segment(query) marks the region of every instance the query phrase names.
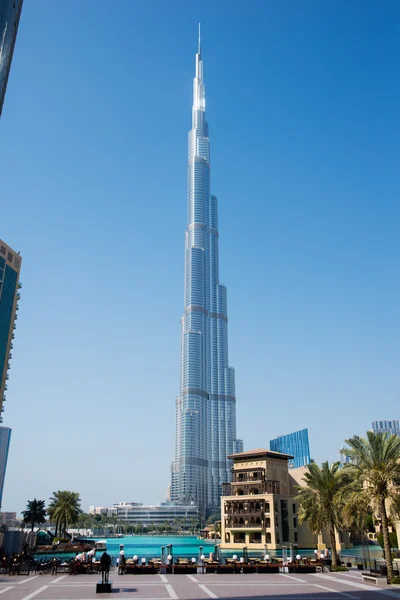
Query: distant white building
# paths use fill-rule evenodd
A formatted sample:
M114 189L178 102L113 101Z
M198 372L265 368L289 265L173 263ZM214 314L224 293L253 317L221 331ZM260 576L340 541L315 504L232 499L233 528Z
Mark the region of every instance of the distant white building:
M194 504L190 504L184 505L167 502L154 505L146 505L137 503L119 502L108 509L108 515L117 517L122 520L134 525L152 526L163 525L174 522L179 519L184 527L189 528L192 520L198 518L198 507Z
M97 506L99 507L91 506L89 508L89 514L94 515L107 515L107 511L108 511L107 507L105 507Z

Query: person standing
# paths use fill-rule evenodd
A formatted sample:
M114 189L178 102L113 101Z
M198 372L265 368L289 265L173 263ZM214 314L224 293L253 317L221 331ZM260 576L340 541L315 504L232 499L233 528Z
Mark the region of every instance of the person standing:
M111 556L105 551L101 557L100 561L102 576L102 583L108 583L109 578L109 574L111 563Z

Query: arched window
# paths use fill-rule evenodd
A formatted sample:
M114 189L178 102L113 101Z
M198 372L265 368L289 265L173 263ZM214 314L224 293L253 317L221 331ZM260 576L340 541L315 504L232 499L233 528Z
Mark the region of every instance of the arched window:
M270 517L267 517L265 521L265 524L266 528L270 528L271 526L271 522Z
M271 543L271 534L272 533L268 532L266 534L266 543L269 544Z

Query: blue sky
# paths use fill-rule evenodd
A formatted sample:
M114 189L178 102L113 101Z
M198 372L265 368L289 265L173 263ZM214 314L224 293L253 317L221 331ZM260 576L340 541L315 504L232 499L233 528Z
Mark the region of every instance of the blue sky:
M400 381L399 187L400 87L398 76L400 3L338 0L215 2L162 1L45 0L25 3L0 128L1 204L0 237L23 254L23 287L4 423L14 428L2 508L20 511L31 497L47 499L57 488L80 491L84 508L126 500L153 502L165 499L174 444L175 397L179 388L179 320L183 305L183 255L186 220L186 168L197 23L201 21L212 165L212 190L219 198L221 281L228 286L230 362L236 369L238 433L247 448L266 447L272 437L308 426L312 455L319 461L336 458L343 439L371 427L371 420L397 418Z

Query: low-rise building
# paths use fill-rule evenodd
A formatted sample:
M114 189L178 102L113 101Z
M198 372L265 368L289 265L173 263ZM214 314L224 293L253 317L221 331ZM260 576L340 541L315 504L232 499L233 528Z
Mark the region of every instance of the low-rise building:
M221 501L221 548L240 549L245 545L250 550L276 550L291 544L297 544L299 548L324 548L329 542L327 535L315 536L305 524L300 525L297 517L298 507L295 499L298 493L297 485L305 485L303 479L307 466L289 470L288 463L293 459L292 455L261 449L251 451L234 454L229 456L233 463L231 483L224 485ZM340 548L349 547L348 536L337 532L337 539Z
M133 525L154 526L166 525L168 523L172 523L179 519L183 527L190 528L192 519L198 519L198 507L194 504L190 504L184 505L167 502L154 505L147 505L136 503L121 502L108 509L108 514L116 516L119 519L127 522Z
M0 523L3 524L8 524L11 522L13 522L17 521L17 513L15 512L0 512Z
M97 506L99 507L91 506L90 505L88 513L92 515L107 515L108 510L107 507L105 507Z

